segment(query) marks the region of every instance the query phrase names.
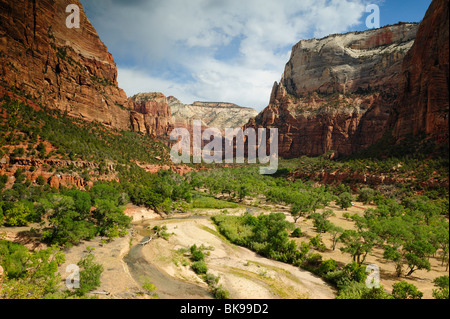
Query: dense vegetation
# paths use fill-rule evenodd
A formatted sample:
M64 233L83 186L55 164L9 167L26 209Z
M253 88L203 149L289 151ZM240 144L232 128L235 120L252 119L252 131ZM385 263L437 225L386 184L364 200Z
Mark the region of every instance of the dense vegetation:
M338 298L381 298L414 299L423 297L416 287L400 280L400 276L408 277L420 270L430 270L430 258L436 257L448 268L449 259L448 218L448 156L430 157L425 144L421 151L413 154L402 148L385 152L386 158L376 157L383 144L377 145L359 155L336 161L327 159L329 154L315 158L303 157L291 160L282 160L277 174L270 176L259 174L259 167L240 166L196 172L181 176L165 170L150 175L136 163L164 163L168 161L167 147L152 138L136 133L106 129L103 125L70 118L61 112L41 107L37 110L4 96L0 103L0 158L8 158L10 162L1 164L5 174L0 174L0 226L11 227L34 224L28 235L53 247L40 252L30 252L23 246L0 240L0 263L7 273L2 298L24 298L79 297L98 286L102 269L89 255L78 264L84 269L84 285L76 294L59 290L57 268L64 260L61 249L101 235L109 240L125 235L131 220L124 213L124 206L130 203L170 214L197 209L220 209L253 206L273 211L276 204L292 216L295 223L288 222L284 213L236 216L220 215L212 217L220 232L233 243L247 247L266 257L298 266L316 273L339 288ZM382 288L370 289L366 287L365 261L375 248L382 249L384 261L394 264L399 280L388 295ZM208 273L204 250L191 246L192 269L204 279L218 298L227 298L228 294L218 283L218 279ZM355 201L375 205L361 216L342 215L357 226L351 230L336 226L330 220L334 212L328 209L332 201L344 210L350 208ZM66 174L83 178L84 190L61 187L52 189L47 178L33 174L37 170L51 175ZM352 258L352 263L340 265L333 259L322 260L321 252L338 249ZM435 279L434 298L448 298L448 276ZM306 241L299 223L304 219L311 219L318 235ZM26 166L13 170L13 163L22 158L44 160L40 167ZM348 176L332 184L321 183L321 173L336 173ZM387 176L393 183L375 183L370 177L364 184L354 176ZM322 240L323 234L331 234L332 246L327 248ZM44 163L54 158L66 162L61 166ZM78 160L89 164L74 165Z
M233 243L247 247L266 257L300 266L316 273L335 285L339 290L338 298L389 298L403 296L410 298L419 298L422 294L409 287L397 285L394 295L386 294L383 289L369 291L366 286L365 261L368 255L377 247L384 251L383 259L394 264L398 275L409 277L419 269L430 270L430 257L438 257L448 270L449 241L448 236L448 190L442 189L435 191L421 192L430 196L418 195L416 191L406 190L400 185L394 185L388 192L384 186L373 188L366 185L351 185L352 188L344 184L318 186L311 182L284 178L287 176L261 176L249 166L235 169L217 170L193 174L191 182L209 190L211 194L240 202L245 198L257 198L255 206L266 207L267 203L285 204L296 224L287 222L284 214L232 216L220 215L212 217L219 231ZM341 209L347 209L356 201L374 205L375 208L366 210L363 216L343 214L348 220L352 220L356 227L350 230L339 227L330 222L328 218L334 214L327 208L333 200ZM320 252L330 249L335 250L339 242L341 252L350 255L354 263L339 268L334 260L322 260ZM297 222L301 218L312 219L314 227L318 235L299 245L294 239L303 237L302 232ZM333 243L331 247L325 247L321 238L322 233L329 233L332 237ZM246 189L246 196L242 197L238 194L242 189ZM256 201L248 201L245 205L253 205ZM285 161L283 170L291 163ZM408 293L400 292L408 289Z
M3 152L21 152L13 155L26 155L44 159L49 158L59 158L69 160L77 160L90 161L106 167L106 162L110 161L121 164L128 164L135 161L150 163L156 163L161 162L155 157L159 157L165 161L169 159L167 149L164 145L145 135L127 131L119 131L112 129L106 129L101 123L89 122L70 117L58 110L47 108L41 105L39 110L11 99L6 94L0 101L1 107L0 109L5 116L0 118L2 122L0 126L0 143ZM41 143L47 141L56 149L52 152L47 152ZM23 151L16 151L16 146L21 145Z
M103 272L103 267L94 261L94 256L90 254L81 259L78 263L80 270L80 289L73 290L65 289L61 286L61 276L57 271L59 266L65 262L65 257L61 250L55 246L43 250L31 252L23 245L10 242L4 240L0 240L0 264L8 275L1 283L0 298L5 299L45 299L78 298L86 298L86 294L99 286L101 273Z

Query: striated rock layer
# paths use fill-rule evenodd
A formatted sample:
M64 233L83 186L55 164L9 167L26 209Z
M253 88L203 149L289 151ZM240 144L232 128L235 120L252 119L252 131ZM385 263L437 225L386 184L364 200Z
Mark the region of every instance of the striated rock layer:
M187 106L171 95L168 99L172 114L172 121L176 127L180 127L191 128L193 120L200 120L203 127L211 127L216 128L223 132L227 128L240 128L259 113L251 108L242 107L231 103L217 102L196 102Z
M400 82L399 97L396 103L393 135L400 140L410 135L423 134L439 143L449 143L449 137L448 115L449 111L449 0L435 0L431 4L419 28L415 43L404 59L402 70L402 81Z
M38 0L0 0L0 84L8 90L15 91L19 90L45 105L65 111L68 115L83 118L88 121L97 121L118 129L130 130L130 112L126 94L117 84L117 69L112 57L85 15L79 0ZM67 29L66 20L70 13L65 13L68 4L76 4L80 9L80 28Z
M133 131L140 132L155 136L165 136L169 135L172 128L173 128L170 108L168 102L168 100L164 94L160 93L140 93L130 98L129 97L129 102L133 109L134 110L131 115L131 123Z
M304 155L317 156L332 150L338 155L348 155L367 147L379 140L387 129L394 103L398 93L398 84L401 78L402 59L413 44L418 25L403 23L363 32L355 32L339 35L333 35L320 39L301 41L293 47L291 57L287 64L281 82L274 84L269 106L244 127L277 127L279 131L279 155L288 158Z

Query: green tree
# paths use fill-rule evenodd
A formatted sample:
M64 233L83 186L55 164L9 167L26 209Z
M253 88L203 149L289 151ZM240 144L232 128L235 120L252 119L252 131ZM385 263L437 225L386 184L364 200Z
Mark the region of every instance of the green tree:
M396 283L393 285L392 295L393 295L395 299L420 299L423 297L423 293L418 290L416 286L405 281L401 281Z
M119 205L119 197L120 195L118 190L112 186L104 184L98 184L93 186L90 190L90 194L92 198L92 204L97 207L96 202L98 200L107 200L112 202L116 205Z
M375 190L374 190L370 188L362 188L359 192L359 194L357 200L365 204L370 204L375 196L376 194Z
M307 192L300 192L297 197L293 203L291 207L290 213L294 219L295 223L297 223L298 219L302 217L306 217L311 213L313 212L316 201L317 200L311 193Z
M351 194L347 192L344 192L338 196L337 204L343 209L347 209L352 206L352 204L353 198Z
M375 244L375 234L371 232L358 231L352 230L345 230L339 238L339 240L343 243L344 247L339 248L343 252L349 253L352 257L354 261L361 265L365 260L368 253L370 253Z
M89 254L80 260L77 264L80 268L80 288L76 290L76 294L80 296L84 295L89 292L99 287L101 283L100 279L104 269L102 265L95 262L94 260L95 258L93 254L89 253Z
M327 219L331 216L335 214L330 210L325 210L324 212L320 213L314 213L309 216L314 220L313 224L316 229L317 232L321 233L325 233L331 229L332 227L332 223Z
M57 292L60 287L61 278L58 272L58 267L65 262L65 256L57 247L52 247L42 250L33 252L29 252L27 248L21 245L5 241L0 241L0 264L4 267L7 277L3 284L3 288L0 292L0 298L11 299L41 299L46 298Z
M96 234L97 230L94 223L92 221L86 220L85 212L77 210L74 199L70 196L65 196L57 194L52 194L47 198L41 199L37 208L47 215L49 225L48 229L44 232L44 239L53 244L66 245L77 244L83 239L92 239Z
M330 233L332 241L332 250L334 251L339 240L340 235L344 232L344 229L340 227L333 224L332 224L328 231Z
M404 256L407 262L408 268L409 266L409 271L406 276L410 276L414 272L417 270L424 269L430 271L431 267L429 260L429 258L436 250L431 243L425 240L417 240L417 241L406 243L404 249L406 252Z
M250 193L246 185L241 185L238 190L238 197L241 202L245 197L250 195Z
M433 290L432 294L435 299L449 299L449 277L450 276L446 275L444 276L438 277L433 280L434 285L439 288L437 289L433 289Z
M8 181L8 176L6 175L0 175L0 190L2 190L5 186Z
M10 208L5 210L3 214L4 214L4 224L7 226L26 226L28 223L30 216L32 212L29 206L26 205L22 202L16 202Z
M103 199L97 199L96 204L97 208L93 213L94 218L96 219L100 234L109 237L110 239L118 237L120 234L125 232L130 225L131 221L131 217L126 216L121 208L116 205L114 201Z
M41 186L45 184L46 182L44 178L40 175L40 177L39 175L36 179L36 183Z

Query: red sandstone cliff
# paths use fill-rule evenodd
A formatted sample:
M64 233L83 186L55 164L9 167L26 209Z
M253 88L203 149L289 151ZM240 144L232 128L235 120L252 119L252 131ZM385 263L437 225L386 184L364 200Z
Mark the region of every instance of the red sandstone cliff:
M418 28L418 24L399 24L378 29L330 36L325 38L301 41L293 47L292 53L280 83L275 82L268 107L245 127L277 127L279 131L279 155L288 158L297 157L302 155L317 156L332 150L338 155L346 155L354 153L373 144L381 138L387 129L393 106L398 93L397 89L401 76L401 70L403 58L412 45Z
M424 134L439 143L449 143L449 137L449 59L449 0L433 0L419 28L415 43L404 59L402 70L402 81L400 82L399 97L396 103L394 125L394 136L400 140L409 135Z
M141 93L129 98L129 104L133 107L131 128L135 131L146 133L155 136L168 136L172 128L173 128L171 110L166 96L161 93Z
M368 147L379 140L387 132L391 131L398 142L408 136L421 134L439 144L449 142L448 114L449 110L449 0L434 0L420 25L400 24L379 29L303 41L294 46L281 81L274 85L269 106L254 119L249 122L245 127L277 127L279 131L279 154L284 157L297 157L303 155L317 156L332 150L338 155L348 155Z
M65 111L71 116L80 117L90 121L94 120L119 129L129 130L130 125L130 113L126 93L117 85L117 70L113 58L86 17L78 0L37 1L33 0L0 0L0 84L7 90L19 90L45 105ZM65 13L68 4L77 4L80 9L80 28L67 29L66 20L70 13Z

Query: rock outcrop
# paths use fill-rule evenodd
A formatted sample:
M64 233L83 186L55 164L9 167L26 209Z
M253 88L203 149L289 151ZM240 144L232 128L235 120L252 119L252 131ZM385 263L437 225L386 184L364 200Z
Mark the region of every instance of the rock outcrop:
M130 98L129 97L129 102L133 109L131 116L131 123L133 131L136 131L155 136L165 136L169 135L172 128L173 128L171 110L165 95L161 93L140 93Z
M193 120L200 120L202 123L202 127L211 127L219 129L223 132L226 128L240 128L259 113L251 108L242 107L232 103L216 102L195 102L190 105L185 105L173 96L169 96L168 99L172 114L172 121L176 127L180 127L191 128Z
M130 110L125 92L118 87L116 66L112 57L84 13L82 6L78 0L37 1L33 0L0 0L0 84L8 90L20 92L47 106L59 109L71 116L83 118L88 121L97 121L117 129L130 130ZM66 7L70 4L76 4L80 10L80 28L67 28L66 20L70 13L66 13Z
M400 140L410 135L422 134L438 143L449 143L449 128L448 124L449 106L449 0L435 0L431 4L419 28L415 43L404 59L402 70L402 81L400 82L399 97L396 103L393 136Z
M413 44L418 24L403 23L363 32L355 32L339 35L333 35L320 39L301 41L293 47L291 57L280 82L274 84L269 106L244 127L277 127L279 131L279 155L288 158L297 157L302 155L317 156L332 150L338 155L348 155L367 147L379 140L385 133L398 92L398 84L401 78L402 59Z

